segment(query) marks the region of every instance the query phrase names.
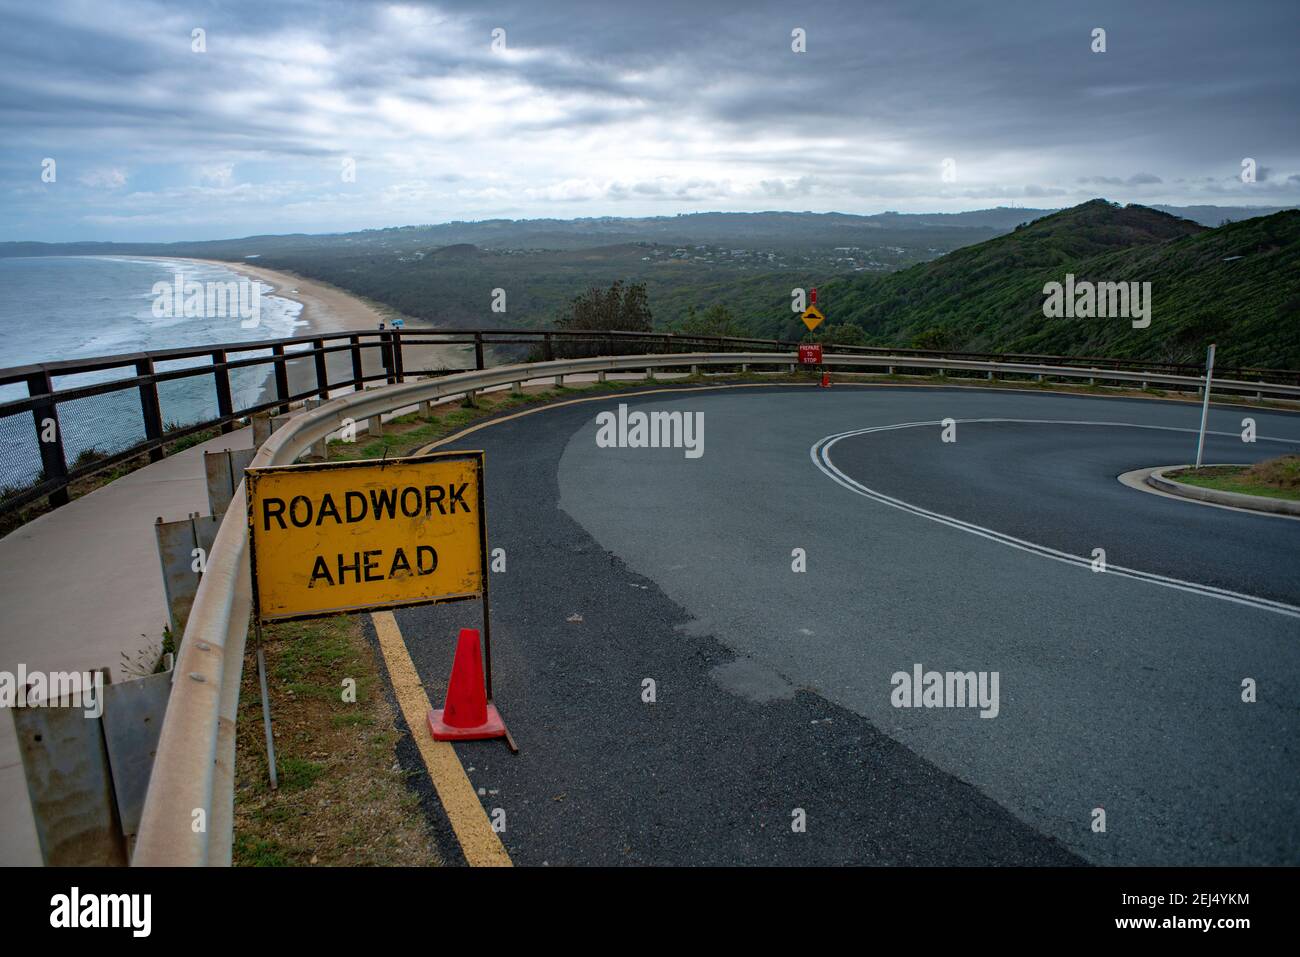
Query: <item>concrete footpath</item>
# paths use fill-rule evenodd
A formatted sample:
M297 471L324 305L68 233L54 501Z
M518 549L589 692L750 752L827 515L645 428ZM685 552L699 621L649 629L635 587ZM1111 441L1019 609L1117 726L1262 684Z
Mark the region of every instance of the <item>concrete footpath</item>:
M245 427L154 463L38 518L0 540L0 602L5 627L0 635L0 671L15 673L21 662L30 673L110 668L114 683L131 676L123 669L160 648L167 613L154 527L157 516L169 521L209 512L202 452L252 447L252 430ZM12 717L5 708L0 718L0 865L38 865L42 864Z

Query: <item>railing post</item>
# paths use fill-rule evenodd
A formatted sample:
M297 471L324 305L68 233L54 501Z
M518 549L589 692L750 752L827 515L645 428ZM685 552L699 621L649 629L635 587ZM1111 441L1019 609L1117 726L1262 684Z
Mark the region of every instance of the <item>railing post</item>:
M290 393L288 384L287 365L285 358L285 349L282 343L277 343L272 346L272 351L275 358L274 365L274 374L276 390L276 397L280 404L277 409L277 414L287 414L289 410L288 398Z
M484 346L482 333L477 332L474 334L475 368L482 371L485 367L484 360Z
M42 463L43 479L59 481L63 483L48 495L49 503L53 508L68 503L69 497L66 485L67 469L61 427L58 418L56 403L51 397L33 408L33 416ZM27 377L28 396L53 395L52 377L46 370ZM46 430L45 425L47 421L52 424L50 441L45 441Z
M554 359L553 342L553 337L548 333L544 335L543 348L543 361L551 361Z
M152 381L147 383L141 383L139 389L146 439L152 441L162 439L163 429L157 383ZM136 362L135 368L137 376L152 376L154 372L153 360L147 357ZM160 461L164 456L164 449L160 446L149 450L150 462Z
M213 350L212 357L217 398L218 414L221 420L219 429L221 434L232 432L233 404L229 371L225 366L227 359L227 352L222 349Z
M391 385L395 383L391 333L387 332L380 332L382 364L386 375L386 382Z
M360 335L350 335L352 370L353 378L352 385L355 391L361 391L364 387L364 374L360 344Z
M402 343L402 334L400 330L394 330L392 334L393 352L393 369L395 381L400 383L404 381L404 359Z
M328 371L324 349L324 340L319 338L312 341L312 346L318 395L323 401L327 401L329 397Z

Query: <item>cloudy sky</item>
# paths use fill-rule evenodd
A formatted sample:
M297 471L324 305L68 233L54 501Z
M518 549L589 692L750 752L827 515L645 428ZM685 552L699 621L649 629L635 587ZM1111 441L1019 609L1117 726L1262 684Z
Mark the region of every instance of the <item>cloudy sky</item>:
M1100 195L1124 202L1279 206L1300 201L1300 72L1295 68L1300 15L1296 0L1060 2L715 2L711 0L585 3L545 0L418 3L138 0L0 0L0 240L217 238L265 232L328 231L482 218L666 215L702 210L951 211L1001 205L1058 207ZM1245 158L1256 161L1256 182L1241 181ZM1095 29L1105 29L1105 52L1093 52ZM807 52L793 51L795 29L804 31Z

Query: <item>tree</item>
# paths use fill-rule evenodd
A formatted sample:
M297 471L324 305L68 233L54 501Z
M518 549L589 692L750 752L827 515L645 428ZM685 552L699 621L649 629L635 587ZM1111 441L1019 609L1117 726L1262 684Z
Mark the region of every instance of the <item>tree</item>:
M911 344L912 348L941 352L950 351L955 351L959 345L958 338L951 329L940 327L930 327L914 336Z
M700 314L693 305L689 307L687 317L673 330L679 334L715 337L742 337L744 333L736 317L725 305L715 304Z
M556 327L564 329L649 332L652 328L652 318L645 283L633 283L625 287L622 280L616 280L606 291L593 286L584 293L574 298L568 314L556 320Z

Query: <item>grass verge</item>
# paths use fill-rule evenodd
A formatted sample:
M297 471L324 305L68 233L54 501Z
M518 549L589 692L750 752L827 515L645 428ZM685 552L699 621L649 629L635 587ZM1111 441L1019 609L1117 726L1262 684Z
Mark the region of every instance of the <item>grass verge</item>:
M355 865L426 866L440 863L436 844L394 751L400 734L381 682L379 665L356 616L342 615L302 622L288 622L264 628L264 643L280 788L270 789L254 638L244 664L237 732L235 808L233 863L237 866ZM356 690L348 701L348 685Z
M1212 466L1166 473L1166 477L1186 484L1228 492L1293 500L1300 500L1300 455L1287 455L1248 466Z

